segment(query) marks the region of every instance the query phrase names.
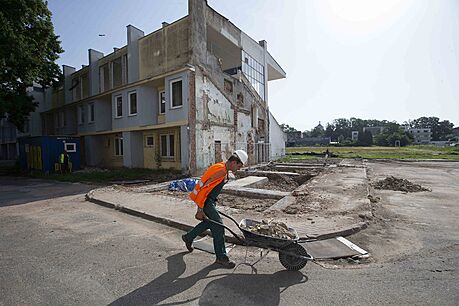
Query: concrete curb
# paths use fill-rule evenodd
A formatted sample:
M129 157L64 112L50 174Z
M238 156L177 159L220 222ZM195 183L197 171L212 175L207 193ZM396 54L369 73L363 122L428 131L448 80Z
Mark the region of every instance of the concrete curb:
M94 198L90 194L94 190L92 190L85 195L86 200L95 204L100 205L104 207L114 209L127 214L151 221L169 226L178 229L185 231L188 231L194 227L194 226L174 220L166 218L160 217L155 216L131 209L105 201ZM300 237L300 239L313 239L322 240L336 237L341 236L345 237L356 233L365 228L369 225L365 221L359 224L346 229L315 236ZM241 245L243 244L240 241L232 235L225 235L225 241L236 244ZM200 236L212 236L210 231L206 231ZM239 236L243 237L242 232Z
M170 219L155 216L134 210L125 207L112 204L112 203L96 199L88 195L91 191L85 196L87 201L91 202L95 204L100 205L107 208L111 208L130 215L142 218L143 219L166 225L174 228L182 230L186 232L190 230L195 226L193 226L180 222ZM239 240L233 236L225 235L225 241L236 244L241 244ZM208 236L212 237L210 230L205 232L199 236Z

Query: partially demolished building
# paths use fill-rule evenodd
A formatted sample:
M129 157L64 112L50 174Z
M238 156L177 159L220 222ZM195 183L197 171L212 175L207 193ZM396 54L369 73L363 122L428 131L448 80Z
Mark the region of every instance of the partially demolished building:
M268 52L266 41L256 42L233 24L210 7L205 0L189 0L188 15L170 24L164 22L161 29L146 35L140 30L131 25L127 26L127 45L106 55L94 50L89 49L89 64L78 70L68 66L63 67L65 81L58 90L46 89L43 93L43 101L39 109L42 123L34 130L46 135L80 135L83 163L90 166L109 167L169 168L180 169L191 174L198 174L212 163L224 160L236 149L243 149L248 152L250 164L255 164L282 156L285 150L285 141L283 132L270 113L268 105L268 81L285 78L286 73Z

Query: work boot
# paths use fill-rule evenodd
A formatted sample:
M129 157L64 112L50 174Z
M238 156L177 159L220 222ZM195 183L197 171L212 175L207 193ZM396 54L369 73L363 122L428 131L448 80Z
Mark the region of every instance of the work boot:
M236 265L235 263L231 261L227 258L223 258L219 259L216 259L215 263L221 267L227 269L233 269Z
M189 252L192 252L193 251L192 242L187 241L184 234L183 236L182 234L182 239L185 243L185 245Z

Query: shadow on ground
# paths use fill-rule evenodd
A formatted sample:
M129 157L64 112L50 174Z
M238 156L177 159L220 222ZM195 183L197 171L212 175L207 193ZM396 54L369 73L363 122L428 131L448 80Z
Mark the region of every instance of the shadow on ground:
M194 274L186 277L179 278L185 271L187 267L182 257L189 252L181 252L167 258L168 264L168 271L144 286L137 289L111 303L110 305L156 305L169 298L179 294L191 288L200 280L215 278L208 283L202 293L193 298L186 299L186 300L162 304L165 305L182 305L187 304L193 301L197 301L201 305L226 305L229 303L233 305L255 304L256 305L279 305L280 299L280 295L284 290L293 285L307 282L308 278L299 271L280 271L273 274L243 274L230 272L208 276L210 272L219 268L214 264L208 266Z

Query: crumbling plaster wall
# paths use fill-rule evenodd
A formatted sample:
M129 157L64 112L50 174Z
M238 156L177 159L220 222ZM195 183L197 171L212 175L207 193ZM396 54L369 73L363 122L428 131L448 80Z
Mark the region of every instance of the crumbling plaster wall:
M164 73L182 68L184 68L186 64L190 62L191 47L190 40L190 22L188 16L169 25L165 25L162 29L156 31L144 37L139 40L139 78L142 79L153 77Z
M189 12L191 35L191 43L192 49L191 62L195 67L195 97L196 119L194 126L190 128L190 132L196 134L196 167L197 173L201 173L206 167L215 162L215 141L220 141L223 160L236 149L244 149L248 152L250 164L256 163L254 144L263 138L265 142L269 142L269 122L267 105L258 95L247 80L240 74L235 76L228 75L222 71L221 64L215 56L207 50L207 27L211 27L241 48L241 31L225 18L210 8L204 0L189 0ZM260 130L257 125L258 122L254 115L265 121L264 129ZM193 170L193 164L189 167ZM195 161L192 155L191 160Z
M232 108L232 104L202 71L197 71L195 81L196 91L196 161L198 170L202 170L215 162L215 141L220 141L222 144L222 149L226 146L229 150L235 139L234 130L234 112Z

